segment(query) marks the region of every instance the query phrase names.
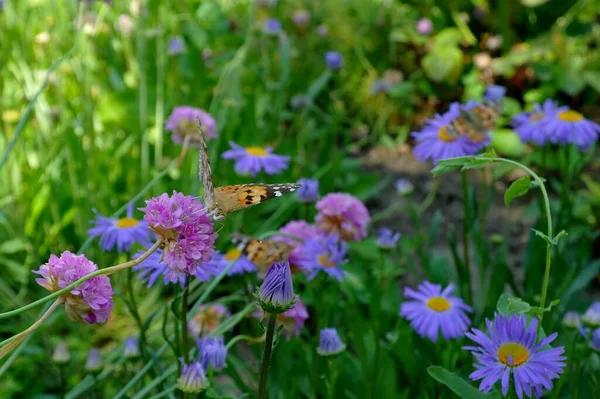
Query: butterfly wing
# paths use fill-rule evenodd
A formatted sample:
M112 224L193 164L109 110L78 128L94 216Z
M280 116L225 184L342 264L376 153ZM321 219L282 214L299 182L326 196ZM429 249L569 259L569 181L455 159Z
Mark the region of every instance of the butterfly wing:
M215 191L212 174L211 166L207 149L206 140L205 129L202 125L198 117L197 122L199 133L199 140L200 144L199 159L199 178L203 186L203 198L204 206L209 209L213 208L215 204Z
M262 203L271 199L280 197L286 194L293 192L300 187L300 184L294 183L288 183L284 184L249 184L224 186L215 188L215 202L217 206L224 215L234 211Z
M274 263L285 261L294 247L283 242L271 240L262 241L239 233L234 233L231 237L232 241L243 254L260 269L264 270Z
M494 129L499 115L499 110L501 106L501 102L486 102L476 106L468 110L461 109L460 114L447 128L447 134L452 137L458 137L465 136L475 143L480 143L486 140L490 131Z

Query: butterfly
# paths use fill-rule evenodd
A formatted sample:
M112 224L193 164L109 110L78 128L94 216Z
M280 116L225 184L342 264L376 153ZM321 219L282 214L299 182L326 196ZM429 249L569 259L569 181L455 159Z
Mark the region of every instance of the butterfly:
M213 218L215 221L223 219L226 215L234 211L246 208L284 195L293 192L301 186L301 184L295 183L269 184L254 183L237 185L232 185L217 187L214 186L211 167L206 144L205 131L198 118L197 122L199 131L200 150L199 159L199 178L203 185L203 196L204 204L208 211L208 216Z
M280 262L284 262L294 248L294 246L281 241L269 240L262 241L252 237L239 233L233 233L231 236L231 240L244 255L261 270L265 270L274 263Z
M467 110L460 108L460 115L451 122L446 128L446 134L455 139L464 136L468 138L475 143L481 143L486 140L491 130L495 128L500 113L502 109L502 102L497 100L495 101L486 101Z

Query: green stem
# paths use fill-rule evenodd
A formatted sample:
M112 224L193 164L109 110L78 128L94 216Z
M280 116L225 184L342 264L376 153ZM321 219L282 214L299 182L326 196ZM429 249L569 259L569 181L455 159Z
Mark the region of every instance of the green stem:
M378 375L380 358L381 348L379 337L381 333L381 315L383 295L384 273L384 266L386 257L384 252L382 249L381 254L377 285L378 289L377 294L376 303L374 307L374 315L373 320L374 324L375 346L375 351L373 361L373 375L371 383L371 398L376 398Z
M68 286L47 296L22 307L8 312L0 313L0 319L6 318L20 314L28 310L44 304L45 303L61 296L69 292L74 288L80 285L91 278L102 275L110 275L120 271L134 266L140 263L150 256L162 243L162 239L159 239L154 245L138 258L121 264L98 270L81 278Z
M461 179L463 191L463 209L464 213L463 218L463 252L464 260L463 264L464 270L464 283L465 299L468 304L472 304L472 298L471 277L470 264L469 233L471 220L468 191L468 185L466 172L464 169L461 173Z
M335 397L335 385L337 377L337 370L334 364L334 359L329 359L328 363L329 369L330 379L328 389L328 398L330 399L334 399Z
M191 277L187 275L183 294L182 303L181 314L180 314L182 334L182 345L183 357L186 364L190 363L189 362L188 337L187 319L188 303L189 288L191 281Z
M135 299L135 294L133 288L133 273L132 269L128 269L127 276L127 285L129 297L129 309L140 331L141 351L142 358L144 361L148 361L146 351L147 343L146 332L137 307L137 303Z
M267 399L267 394L266 389L267 383L268 373L271 357L275 327L277 315L278 314L272 313L269 316L269 320L266 333L266 338L265 345L261 367L260 372L258 399Z

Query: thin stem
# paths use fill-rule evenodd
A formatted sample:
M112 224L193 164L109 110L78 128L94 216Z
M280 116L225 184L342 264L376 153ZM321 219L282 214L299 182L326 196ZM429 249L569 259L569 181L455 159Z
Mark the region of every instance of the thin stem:
M371 383L371 398L376 398L378 375L380 358L381 346L379 337L381 333L381 318L382 303L384 292L384 266L386 258L385 252L382 249L379 265L379 269L377 285L378 289L377 293L376 302L374 309L375 314L373 318L375 341L375 350L373 364L373 375Z
M162 239L159 239L154 245L138 258L121 264L98 270L81 278L68 286L47 296L22 307L8 312L0 313L0 319L14 316L41 305L51 300L59 297L69 292L74 288L80 285L91 278L102 275L110 275L120 271L134 266L140 263L150 256L162 243Z
M129 297L129 309L140 331L141 351L142 357L144 361L148 361L146 351L147 343L146 332L137 307L137 303L135 299L135 294L133 288L133 272L130 268L127 273L127 285Z
M334 364L334 360L333 358L328 360L328 362L330 378L328 389L328 398L330 399L334 399L335 397L335 385L337 377L337 370Z
M266 388L267 384L268 372L270 364L273 343L274 333L277 315L276 313L271 313L269 316L268 326L267 327L265 345L261 367L260 372L258 399L266 399L267 395Z
M464 260L463 264L464 270L464 283L465 299L467 303L472 304L472 298L471 277L470 264L469 233L471 220L468 191L468 185L466 171L461 171L461 179L463 191L463 252Z
M189 362L188 337L187 319L188 303L189 288L191 281L190 276L187 276L183 294L182 303L182 307L180 316L181 320L182 336L182 345L183 357L187 365Z
M0 359L2 358L18 345L30 334L43 324L46 319L53 313L56 308L64 302L64 298L58 298L38 320L28 328L20 333L13 336L1 342L0 343L1 350L0 351Z

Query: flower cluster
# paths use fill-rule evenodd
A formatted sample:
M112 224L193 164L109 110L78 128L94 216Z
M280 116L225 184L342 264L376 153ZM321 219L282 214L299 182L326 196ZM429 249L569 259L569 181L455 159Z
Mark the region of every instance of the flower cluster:
M216 123L213 117L202 109L187 106L175 107L171 114L167 119L164 128L172 132L172 140L177 144L182 144L187 137L191 144L199 146L201 141L198 129L198 119L205 130L207 138L214 138L217 136L216 129ZM176 46L173 42L174 48Z
M113 304L112 300L113 292L110 280L107 276L95 276L84 282L64 295L66 313L71 320L83 321L90 324L104 322L109 319ZM33 272L42 276L42 278L37 278L36 282L51 292L59 291L80 279L98 270L97 265L89 260L83 255L77 255L65 250L59 258L52 254L47 264L40 266L39 270Z
M295 263L304 271L309 273L308 278L309 280L315 277L319 272L323 272L341 281L346 272L339 267L348 261L345 259L348 246L346 242L340 240L337 234L326 235L322 233L305 240L301 254Z
M164 277L166 281L178 281L187 275L194 276L206 266L203 262L208 262L212 257L215 251L214 244L218 234L214 232L212 223L205 210L197 199L174 191L172 197L165 193L146 201L146 207L140 209L145 213L144 220L156 234L164 240L162 261L167 265L169 271Z
M193 336L205 336L216 330L230 313L228 309L225 305L217 303L212 304L204 304L199 307L196 313L188 323L188 329Z
M370 220L370 215L365 205L355 197L346 193L330 193L317 202L316 207L318 211L316 222L319 228L326 233L338 233L343 240L360 240L366 236L366 227Z

